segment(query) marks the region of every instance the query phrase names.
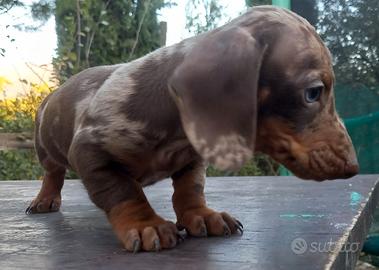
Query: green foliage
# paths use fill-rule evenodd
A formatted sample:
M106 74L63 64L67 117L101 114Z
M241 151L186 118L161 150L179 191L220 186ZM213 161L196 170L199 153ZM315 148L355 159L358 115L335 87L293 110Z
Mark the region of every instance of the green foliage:
M6 150L0 151L0 180L14 180L23 179L27 180L32 179L39 179L42 177L43 173L42 169L35 155L35 151L24 149L20 150Z
M33 130L34 122L32 118L28 115L25 114L21 112L17 112L14 114L15 118L11 119L4 117L5 113L0 108L0 132L13 132L15 133L20 132L29 131Z
M39 85L31 83L25 80L21 80L25 85L31 89L27 93L27 94L13 98L5 98L0 100L0 132L29 132L33 131L34 123L34 119L37 109L39 105L46 96L51 92L51 88L44 84ZM1 84L1 77L0 79L0 93L4 93L5 91L3 88L6 83Z
M186 29L191 33L196 35L213 29L218 26L221 18L224 15L223 12L224 7L215 0L188 0L186 7Z
M362 83L370 87L374 87L379 84L379 44L378 40L379 34L379 1L375 0L356 0L352 1L338 0L323 0L320 5L321 9L318 27L320 33L323 39L327 44L334 58L336 78L339 83L350 84Z
M26 86L30 87L30 91L25 95L14 98L7 98L0 100L0 132L7 132L11 133L22 132L32 132L34 127L34 118L38 107L41 102L52 90L46 85L38 85L30 83L24 80ZM38 179L42 177L42 169L36 157L34 150L25 149L21 150L6 150L0 151L0 180L25 179ZM10 84L11 83L4 78L0 78L0 93L5 91L4 88L6 84Z
M33 2L31 5L31 14L33 19L37 21L44 22L45 22L53 15L55 7L55 1L51 0L40 0L37 2Z
M54 60L54 65L58 75L58 79L62 82L72 75L90 66L127 62L146 54L160 47L160 27L157 18L157 11L168 4L163 0L142 0L134 1L114 0L110 1L86 0L81 1L77 0L56 0L55 16L58 41L57 56Z
M43 175L43 170L37 158L34 150L28 149L22 149L18 150L4 150L0 151L0 180L23 180L38 179L42 179ZM67 171L65 179L78 179L78 176L72 171Z

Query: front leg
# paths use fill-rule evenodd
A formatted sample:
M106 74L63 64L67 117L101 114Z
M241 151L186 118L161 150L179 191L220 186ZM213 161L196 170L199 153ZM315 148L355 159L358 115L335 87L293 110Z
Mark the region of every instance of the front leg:
M176 172L172 177L173 181L174 193L172 199L174 209L177 217L178 227L184 227L190 235L202 237L209 235L222 236L228 236L237 232L238 231L242 233L242 224L237 220L224 212L217 212L207 207L204 193L205 175L206 168L202 161L197 161Z
M163 248L172 248L177 244L178 236L178 232L174 223L165 220L156 214L147 200L139 183L134 180L126 167L111 158L109 154L104 151L98 146L85 143L74 143L70 150L70 162L74 167L81 177L92 201L99 207L104 210L116 234L128 251L136 252L140 250L151 251L157 251Z
M155 213L155 212L151 207L143 193L139 196L141 197L132 199L126 198L121 202L112 207L107 213L108 218L117 236L123 243L126 249L129 251L137 252L141 249L147 251L157 251L163 248L172 248L176 246L178 238L178 231L174 223L165 220Z

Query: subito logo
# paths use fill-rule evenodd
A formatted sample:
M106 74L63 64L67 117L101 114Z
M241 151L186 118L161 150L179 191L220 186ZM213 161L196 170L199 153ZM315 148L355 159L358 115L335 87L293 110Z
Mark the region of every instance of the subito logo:
M291 249L295 254L299 255L303 254L307 251L308 245L307 247L307 242L302 238L295 238L291 243Z

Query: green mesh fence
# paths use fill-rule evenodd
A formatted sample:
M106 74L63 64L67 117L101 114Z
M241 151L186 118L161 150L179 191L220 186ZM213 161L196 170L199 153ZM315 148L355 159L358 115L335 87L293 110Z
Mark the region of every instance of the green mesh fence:
M336 104L337 110L339 114L343 119L352 140L357 153L360 166L360 174L370 174L379 173L379 86L371 88L369 88L363 85L340 85L335 88ZM280 175L292 175L285 167L280 167L279 171Z
M379 86L373 88L369 88L363 85L357 85L353 86L347 85L341 85L336 87L335 91L336 99L336 104L337 110L344 121L352 140L357 153L360 166L360 173L368 174L371 173L379 173Z

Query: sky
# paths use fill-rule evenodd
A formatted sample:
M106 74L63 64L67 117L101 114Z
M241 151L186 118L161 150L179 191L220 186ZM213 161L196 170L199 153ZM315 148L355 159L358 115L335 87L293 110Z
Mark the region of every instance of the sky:
M26 79L35 83L41 83L42 81L49 81L51 74L52 67L51 62L55 52L57 41L55 31L55 21L53 17L48 20L38 31L32 32L19 31L11 27L6 28L6 25L20 23L33 24L32 20L27 14L27 10L20 8L14 8L7 14L0 16L0 37L1 47L6 49L5 57L0 57L0 77L4 76L14 83L6 88L7 92L19 93L25 91L27 87L19 83L19 79ZM169 45L176 43L190 35L185 28L185 5L188 0L176 0L177 5L161 10L158 20L167 22L167 39L166 44ZM245 8L245 0L218 0L225 8L226 16L222 19L224 23L233 18L238 16ZM31 4L34 0L24 0L25 4ZM6 38L8 34L11 38ZM14 39L13 43L9 40Z

